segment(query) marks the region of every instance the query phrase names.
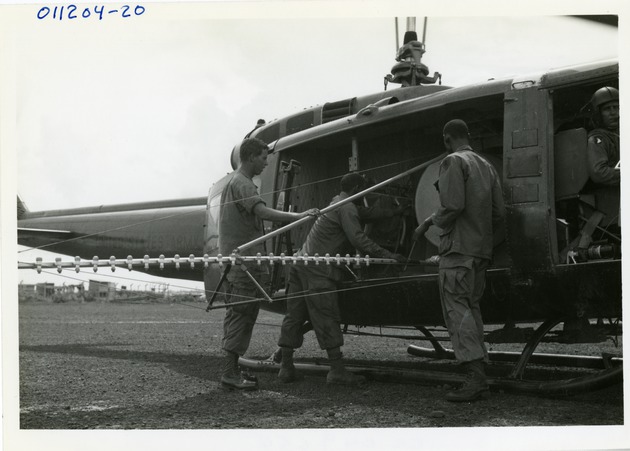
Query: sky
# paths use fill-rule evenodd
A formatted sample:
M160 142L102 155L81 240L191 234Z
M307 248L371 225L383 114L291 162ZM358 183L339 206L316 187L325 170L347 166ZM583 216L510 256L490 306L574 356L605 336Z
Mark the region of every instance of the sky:
M126 23L108 16L96 30L85 23L41 23L18 32L16 45L17 101L16 145L17 157L17 191L32 211L207 195L210 185L231 170L229 158L233 146L254 126L258 117L268 121L314 105L383 90L383 79L395 62L394 17L313 19L250 19L152 20L150 6L143 16L129 18ZM425 64L443 74L443 83L452 86L618 56L617 29L577 19L552 17L454 18L431 17L428 21ZM422 16L416 26L421 37ZM404 31L405 19L400 17L400 29Z
M407 16L417 16L417 32L422 36L422 17L429 16L424 64L443 74L442 83L454 86L626 55L618 29L561 15L620 12L623 1L474 1L423 2L419 0L411 2L254 2L132 3L143 5L145 13L124 19L118 14L107 15L100 21L89 19L66 20L38 19L36 14L45 3L23 4L12 9L0 4L0 134L2 222L2 283L7 284L45 282L76 283L72 280L13 269L17 251L13 200L18 193L31 211L205 196L213 182L230 171L230 150L262 118L268 121L315 105L383 90L383 78L395 63L396 43L394 17L398 15L401 43ZM188 282L148 278L137 272L116 271L141 283L171 283L173 287L188 287ZM52 259L54 255L40 251L19 254L19 260ZM73 270L63 274L75 278ZM4 323L4 334L12 328ZM189 285L201 289L201 282ZM80 7L96 5L82 2Z
M365 17L249 17L244 9L237 18L218 18L211 10L200 13L181 5L176 14L161 10L167 5L147 5L143 14L125 19L112 16L97 20L52 20L50 15L15 31L15 140L17 192L32 211L204 196L214 182L231 170L229 159L233 146L262 118L268 121L319 104L383 90L383 78L396 62L396 31L394 14ZM443 74L442 84L454 86L619 56L617 28L573 18L546 16L503 16L428 17L423 63ZM20 261L32 261L39 256L50 262L54 255L40 251L21 252ZM27 284L42 281L42 276L28 270L20 270L20 280ZM400 44L406 27L406 16L398 17ZM201 288L201 284L178 281L171 286ZM423 32L423 16L416 17L416 30L420 38ZM68 276L56 283L77 283ZM38 11L34 6L28 13L34 17ZM133 272L141 281L146 276Z

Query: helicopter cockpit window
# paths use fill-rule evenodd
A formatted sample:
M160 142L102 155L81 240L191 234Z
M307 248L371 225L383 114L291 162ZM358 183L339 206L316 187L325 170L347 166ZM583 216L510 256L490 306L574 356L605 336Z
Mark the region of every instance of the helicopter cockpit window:
M589 131L594 128L591 116L590 100L594 92L601 87L608 86L618 88L618 79L604 80L595 83L591 83L563 88L555 89L552 94L554 113L554 133L562 131L579 128L583 128Z

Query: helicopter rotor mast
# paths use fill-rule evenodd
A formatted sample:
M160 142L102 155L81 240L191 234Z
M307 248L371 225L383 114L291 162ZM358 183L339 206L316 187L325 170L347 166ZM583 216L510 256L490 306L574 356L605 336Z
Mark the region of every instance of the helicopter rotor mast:
M396 27L396 36L397 54L395 59L399 62L392 67L391 74L384 76L385 91L388 83L399 83L402 87L415 86L423 84L432 84L439 80L441 85L441 73L435 72L433 76L429 76L429 68L420 61L425 51L426 30L428 18L424 17L424 24L422 42L418 41L416 30L416 17L408 17L406 20L406 31L404 37L403 45L398 48L398 20L395 21Z
M406 22L406 31L409 32L415 32L416 30L416 18L414 17L407 17Z

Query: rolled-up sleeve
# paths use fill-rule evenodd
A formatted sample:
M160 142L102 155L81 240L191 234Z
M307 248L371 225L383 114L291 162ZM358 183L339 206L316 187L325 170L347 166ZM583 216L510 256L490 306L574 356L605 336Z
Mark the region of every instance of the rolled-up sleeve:
M253 214L253 210L256 205L261 203L265 204L264 200L260 197L254 184L240 184L233 188L237 191L234 197L239 200L237 201L248 213Z

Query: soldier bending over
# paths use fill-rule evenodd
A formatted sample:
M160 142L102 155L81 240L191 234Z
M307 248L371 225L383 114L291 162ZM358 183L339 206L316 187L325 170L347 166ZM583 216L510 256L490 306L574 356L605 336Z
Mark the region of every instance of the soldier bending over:
M293 361L294 349L301 347L303 340L301 328L307 320L311 321L320 347L327 352L331 367L327 377L327 384L357 385L365 381L364 377L351 374L343 365L341 347L344 343L340 325L340 317L337 291L337 283L343 277L342 269L334 265L314 265L292 265L289 270L289 297L287 303L287 313L283 321L279 340L282 356L282 366L278 375L283 382L290 382L301 379L301 375L297 374ZM348 203L339 208L319 217L310 231L298 255L353 254L354 249L374 257L392 258L402 262L406 261L405 257L393 253L379 246L367 237L362 229L356 204ZM365 184L365 179L357 173L348 173L341 180L341 193L332 199L331 205L362 190Z

